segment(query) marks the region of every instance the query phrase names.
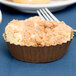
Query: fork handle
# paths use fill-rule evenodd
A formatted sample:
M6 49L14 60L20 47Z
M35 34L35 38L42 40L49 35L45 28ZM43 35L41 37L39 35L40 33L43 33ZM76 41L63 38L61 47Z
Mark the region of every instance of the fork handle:
M76 32L76 30L73 30L73 32Z

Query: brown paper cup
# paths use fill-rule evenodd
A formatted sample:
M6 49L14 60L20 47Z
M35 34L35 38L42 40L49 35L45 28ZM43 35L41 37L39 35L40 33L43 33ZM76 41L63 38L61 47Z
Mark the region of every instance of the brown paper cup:
M68 43L64 43L61 45L51 46L47 47L49 46L41 47L34 47L30 46L32 47L22 46L11 44L8 42L7 43L9 49L11 53L11 55L17 59L21 60L22 61L32 62L37 63L45 62L49 62L57 60L63 57L67 51L68 48L71 41L66 42Z

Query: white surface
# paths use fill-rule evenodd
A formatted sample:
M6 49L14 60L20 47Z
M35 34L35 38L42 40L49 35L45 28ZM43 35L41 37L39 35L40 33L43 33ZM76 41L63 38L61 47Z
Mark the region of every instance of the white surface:
M0 24L2 21L2 14L0 9Z
M45 4L41 5L41 4L36 5L32 5L31 3L31 5L27 4L23 4L15 3L4 0L0 0L0 3L4 4L18 10L23 12L36 13L38 13L36 11L41 8L42 8L46 7L50 9L51 12L53 12L63 9L68 6L72 4L76 3L76 0L67 0L59 1L55 1L55 0L50 2L49 4Z

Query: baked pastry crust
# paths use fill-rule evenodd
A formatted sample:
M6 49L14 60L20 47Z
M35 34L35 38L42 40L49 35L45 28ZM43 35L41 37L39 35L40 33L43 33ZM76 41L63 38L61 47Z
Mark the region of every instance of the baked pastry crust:
M25 4L47 4L52 0L12 0L13 2Z

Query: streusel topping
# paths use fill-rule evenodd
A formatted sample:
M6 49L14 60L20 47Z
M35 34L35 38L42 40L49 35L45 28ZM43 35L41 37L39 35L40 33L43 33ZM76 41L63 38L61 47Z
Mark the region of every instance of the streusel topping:
M5 29L4 37L6 41L11 43L12 44L24 46L26 45L27 46L48 46L55 45L59 44L66 43L66 42L71 40L73 36L72 28L65 24L63 21L58 23L59 22L53 21L45 21L39 17L37 16L33 17L32 17L28 19L24 20L14 20L9 23L8 24Z

